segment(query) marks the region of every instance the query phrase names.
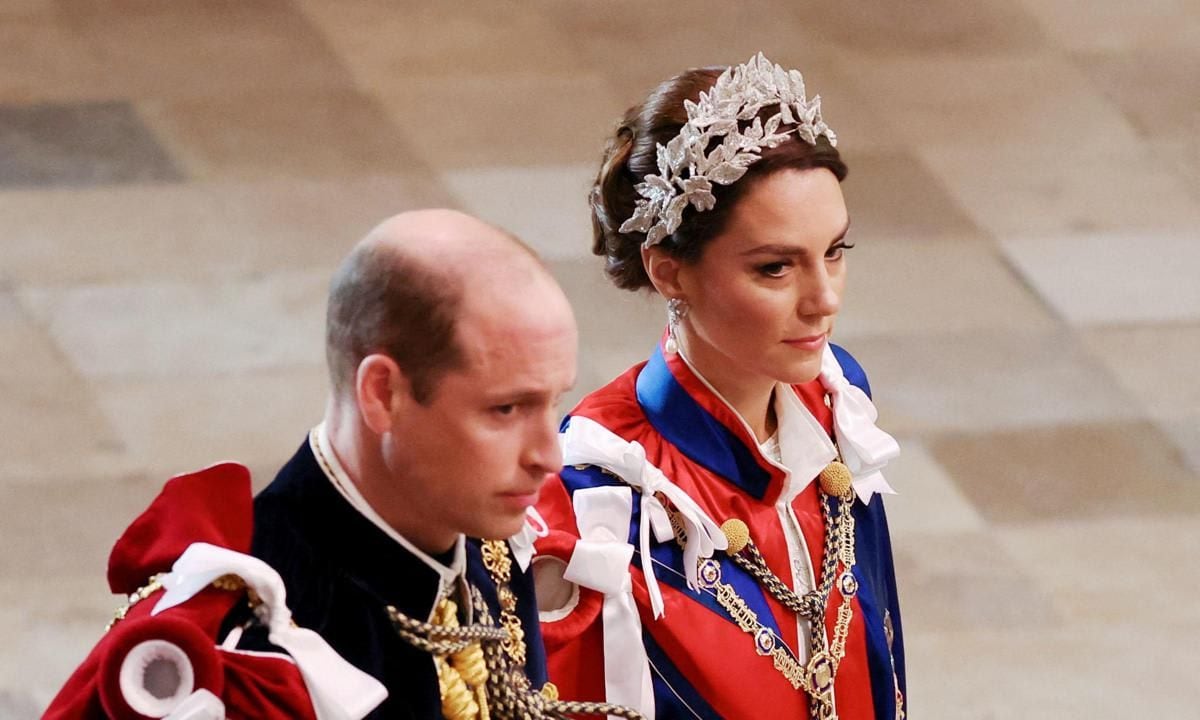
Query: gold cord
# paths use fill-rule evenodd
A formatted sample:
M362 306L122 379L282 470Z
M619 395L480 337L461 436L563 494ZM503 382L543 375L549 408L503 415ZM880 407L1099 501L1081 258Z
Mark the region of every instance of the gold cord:
M387 606L388 615L400 637L417 648L434 655L442 701L442 714L448 720L566 720L575 715L605 715L633 720L645 720L633 709L603 703L584 703L559 700L556 686L549 682L535 692L525 672L526 649L523 630L516 612L516 597L509 586L512 560L506 542L490 541L483 544L484 564L496 585L501 607L501 619L498 625L477 588L471 587L469 600L478 623L466 626L459 626L456 608L449 599L440 601L431 624L409 618L392 606Z

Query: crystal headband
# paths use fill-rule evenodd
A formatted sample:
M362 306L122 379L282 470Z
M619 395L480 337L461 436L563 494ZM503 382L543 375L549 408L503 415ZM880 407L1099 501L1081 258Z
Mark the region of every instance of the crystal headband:
M688 119L677 136L665 145L657 144L658 174L647 175L634 188L640 196L633 215L620 226L620 232L643 232L647 235L642 247L653 247L679 228L684 210L689 204L699 212L714 208L713 184L729 185L741 178L752 164L760 159L762 150L778 146L794 133L813 146L823 134L834 147L837 142L836 135L822 120L820 95L807 100L803 77L798 70L787 70L771 62L760 52L746 63L725 70L711 89L700 94L698 102L683 101ZM764 123L758 116L761 109L775 105L779 110ZM715 138L722 138L722 142L706 154L707 148ZM795 127L781 130L787 124Z

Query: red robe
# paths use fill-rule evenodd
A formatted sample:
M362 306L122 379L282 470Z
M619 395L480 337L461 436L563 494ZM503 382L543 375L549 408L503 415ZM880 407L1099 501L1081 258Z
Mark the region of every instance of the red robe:
M737 416L678 356L659 353L584 399L563 426L582 418L598 423L621 440L639 444L648 460L719 524L728 517L745 520L768 566L788 587L793 583L793 568L777 502L784 491L784 473L764 458L756 441ZM684 559L673 540L650 544L665 613L656 620L639 549L639 492L634 491L630 519L613 532L635 548L629 567L632 597L640 620L640 636L652 679L655 714L658 718L757 718L767 714L784 718L808 718L808 696L795 688L772 666L772 658L758 653L754 642L707 593L690 590L683 581ZM868 504L855 500L857 563L854 572L859 589L852 599L853 617L835 685L837 711L842 720L895 720L904 688L903 651L890 545L881 497ZM607 595L580 585L577 604L565 616L543 617L550 678L566 700L605 700L607 669L620 673L640 659L628 652L615 664L605 656ZM595 466L566 466L558 479L543 490L537 507L552 529L538 545L539 554L570 562L580 546L578 493L624 485L621 479ZM718 552L722 575L750 605L760 619L791 648L803 648L794 614ZM822 566L824 525L815 481L788 502L799 523L811 568ZM800 405L830 434L833 422L820 382L794 387ZM835 590L824 619L831 638L841 597ZM847 378L862 373L852 359L843 359Z
M163 591L157 590L131 607L125 616L104 634L47 708L45 720L148 717L131 708L119 686L120 670L129 650L145 640L165 640L185 651L195 672L195 690L207 689L223 701L227 718L315 719L315 713L299 668L284 654L250 654L216 647L223 622L237 604L246 602L246 591L209 588L183 603L151 617L150 613ZM109 560L108 579L112 592L128 596L147 584L153 575L169 572L176 559L193 543L203 542L247 554L250 549L252 522L250 475L245 467L229 463L170 479L146 511L133 522L116 543Z

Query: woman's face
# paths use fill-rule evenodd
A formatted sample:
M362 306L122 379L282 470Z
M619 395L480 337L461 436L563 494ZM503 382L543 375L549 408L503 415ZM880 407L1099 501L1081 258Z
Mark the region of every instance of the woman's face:
M822 355L839 309L845 279L844 240L850 222L839 182L830 170L818 169L780 171L758 181L733 209L725 231L708 244L697 263L678 265L677 289L691 308L683 322L683 347L687 357L715 386L732 390L775 381L792 384L812 381L820 372Z

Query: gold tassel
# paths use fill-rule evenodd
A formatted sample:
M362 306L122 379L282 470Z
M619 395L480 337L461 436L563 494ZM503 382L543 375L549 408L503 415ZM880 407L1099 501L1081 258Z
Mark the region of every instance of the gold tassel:
M474 642L447 658L437 657L439 685L441 692L443 716L449 720L488 720L489 716L486 698L486 685L489 675L484 654L480 643ZM434 612L433 623L448 628L460 627L457 614L457 605L448 598L440 601Z
M480 710L471 692L466 685L461 675L443 658L435 658L438 672L439 687L441 692L442 715L448 720L472 720L478 717Z

